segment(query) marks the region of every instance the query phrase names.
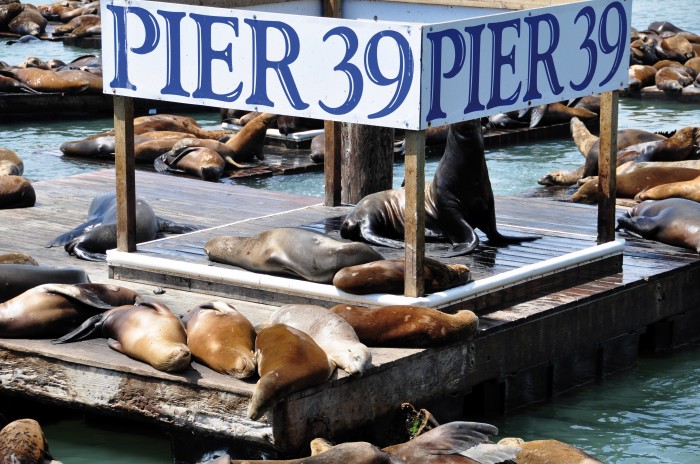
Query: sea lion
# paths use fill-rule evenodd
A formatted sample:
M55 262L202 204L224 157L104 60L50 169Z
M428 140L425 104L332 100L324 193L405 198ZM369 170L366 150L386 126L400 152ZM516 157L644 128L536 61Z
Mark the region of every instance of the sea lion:
M23 62L16 66L19 68L35 68L42 69L46 70L50 68L47 62L37 57L30 56L26 58Z
M143 301L138 306L130 305L123 305L94 316L88 319L75 330L54 341L56 343L68 343L101 336L109 339L108 344L111 348L132 358L144 362L161 371L170 372L185 370L190 365L191 353L187 345L187 334L179 318L171 312L169 308L160 302L152 301Z
M32 419L24 419L14 420L0 430L0 462L11 464L62 464L58 461L54 460L49 451L49 446L39 423Z
M33 89L39 92L66 93L78 93L83 91L88 88L90 84L83 82L78 82L65 79L53 70L34 68L13 68L10 70L4 70L0 72L7 76L12 77L18 80Z
M675 66L668 66L660 69L655 75L655 82L658 89L667 92L680 92L684 87L693 83L695 77L683 69Z
M38 9L33 5L24 3L23 11L18 14L9 22L7 26L10 31L22 36L27 35L35 36L37 37L44 32L48 21L43 17Z
M59 16L60 22L66 23L76 17L87 14L100 14L100 5L99 0L92 2L86 4L82 3L75 8L68 10L62 12Z
M617 230L626 230L647 239L655 240L672 245L688 248L700 252L700 203L682 198L670 198L662 200L644 201L618 219Z
M584 108L570 107L560 102L556 102L545 105L541 105L532 109L530 116L530 128L570 122L574 116L581 120L589 120L598 118L598 114L588 109Z
M277 115L269 113L261 113L248 123L236 134L231 136L225 142L228 147L233 150L234 154L231 158L239 162L249 162L256 158L259 160L264 160L263 150L265 137L268 129L277 118Z
M405 264L405 259L396 259L392 260L380 260L358 265L346 267L338 271L333 278L333 285L340 290L353 294L366 294L381 293L404 294ZM460 264L444 264L436 260L425 257L424 265L424 288L426 293L432 293L465 284L470 280L470 271L468 266Z
M675 34L669 36L663 37L660 46L663 53L667 59L682 63L696 56L689 40L683 34Z
M571 445L555 440L543 440L525 441L519 438L513 438L509 437L503 439L498 442L499 445L509 446L520 449L515 458L516 464L544 464L555 463L578 464L603 464L603 462L589 455L582 450Z
M636 169L630 169L627 171L616 175L616 196L624 198L635 198L638 194L654 187L675 182L690 180L700 176L700 170L696 169L679 167L662 167L653 166L649 167L640 167ZM594 177L579 188L572 196L572 201L586 203L596 203L598 200L598 178Z
M43 284L53 283L58 284L69 284L90 283L89 277L83 269L75 267L54 268L47 266L40 266L29 256L15 253L11 255L0 255L0 291L0 302L6 301L19 295L26 291Z
M639 65L631 65L628 70L628 88L630 92L639 92L642 88L655 85L655 77L657 70L654 66L637 64Z
M68 232L63 234L48 242L44 247L64 246L67 252L85 260L100 261L106 259L106 250L116 247L117 240L116 219L117 213L116 194L109 193L97 196L93 200L89 208L87 221ZM166 233L180 234L201 229L201 227L187 224L178 224L162 217L156 216L149 204L143 199L137 197L135 207L135 238L137 243L153 240L161 233Z
M518 449L510 446L493 444L489 440L490 435L498 435L498 430L495 426L484 423L456 421L440 425L406 442L386 447L382 449L400 458L407 464L478 464L484 462L505 462L516 457Z
M23 174L24 166L22 160L12 149L0 147L0 176L6 176L10 175L15 176L20 176Z
M0 4L0 30L6 30L8 25L10 21L14 19L17 15L23 11L24 7L22 3L18 2L15 2L7 4Z
M700 127L689 126L675 131L671 136L664 140L653 141L634 144L619 150L617 154L617 166L625 163L629 161L680 161L697 158L700 152L698 145L700 138Z
M248 378L256 372L255 356L254 351L256 332L251 322L231 305L221 301L214 301L202 304L191 310L182 318L187 334L187 343L194 358L205 365L218 372L238 378Z
M320 306L312 305L297 304L282 306L269 316L265 325L284 324L297 329L309 335L326 353L331 360L339 367L343 369L351 375L362 375L371 366L372 360L371 353L365 345L360 342L353 328L341 317Z
M333 374L334 366L324 351L315 343L311 337L303 332L283 324L276 324L259 330L255 343L257 367L260 378L255 387L247 413L248 417L257 421L263 414L288 395L294 392L325 382Z
M436 169L433 180L425 187L425 236L429 239L446 239L453 245L447 256L460 256L472 251L479 245L479 239L473 228L477 228L485 233L490 244L496 246L533 240L539 237L511 237L502 235L496 227L494 198L488 174L484 153L484 146L481 123L478 119L450 125L445 151ZM343 238L395 248L402 248L405 222L405 191L401 189L392 189L368 195L361 200L342 222L340 233Z
M660 200L670 198L682 198L700 203L700 173L699 176L685 181L678 181L656 186L645 191L640 192L635 198L637 200Z
M294 116L281 115L277 117L277 127L280 133L285 136L289 134L324 128L324 121L321 119L317 119Z
M40 93L23 83L13 77L0 74L0 92L14 93L18 93L22 92L27 93L31 93L35 94ZM0 68L1 71L4 68Z
M93 94L102 94L103 89L102 82L102 76L96 74L91 72L79 69L64 68L66 69L59 69L55 72L64 80L78 83L82 85L87 85L85 88L84 93Z
M5 302L0 305L0 338L43 338L63 335L72 330L91 316L120 305L133 304L140 301L139 295L133 291L119 286L88 283L77 284L45 284L36 286Z
M221 236L213 237L206 242L204 249L211 261L234 265L250 271L300 277L310 281L330 284L336 272L345 267L383 259L382 255L366 244L339 241L319 233L299 228L275 228L264 231L253 237L241 237Z
M310 159L315 163L323 163L325 158L325 134L323 133L318 135L317 135L312 139L310 148L311 152L310 155Z
M379 346L400 347L428 347L445 345L460 340L464 341L470 339L476 331L478 324L478 318L472 311L466 310L459 311L455 314L447 314L434 309L406 305L386 306L375 308L367 308L344 304L339 304L329 310L344 318L355 330L360 341L371 347Z
M206 181L218 181L224 172L225 162L221 156L215 151L205 147L187 147L177 150L171 150L163 154L154 161L154 168L159 172L165 172L184 173L189 175L198 177Z
M169 131L158 131L154 132L146 132L134 136L134 158L136 162L152 164L156 158L169 151L179 140L192 137L190 133ZM91 135L81 140L65 142L59 147L64 156L87 158L113 158L115 154L116 142L114 131L106 131L101 133Z
M12 175L0 176L0 209L8 209L30 207L34 206L36 199L36 193L30 181L23 177Z
M230 460L227 455L218 459L210 464L254 464L407 464L395 455L386 452L367 442L348 442L333 446L321 453L308 457L286 460Z
M195 138L190 136L182 139L172 146L171 151L175 152L182 149L192 147L202 147L210 149L214 151L226 162L225 169L234 168L247 168L251 165L241 164L245 161L251 161L243 152L237 151L225 143L211 139L203 139Z
M139 135L148 132L166 131L188 133L198 138L218 139L231 134L231 131L221 130L211 130L203 129L194 119L185 117L172 117L172 115L158 115L161 117L142 117L134 119L134 134Z
M75 29L79 27L93 26L101 24L101 17L96 14L85 14L71 19L68 23L55 27L53 34L54 36L58 36L65 35L71 33Z

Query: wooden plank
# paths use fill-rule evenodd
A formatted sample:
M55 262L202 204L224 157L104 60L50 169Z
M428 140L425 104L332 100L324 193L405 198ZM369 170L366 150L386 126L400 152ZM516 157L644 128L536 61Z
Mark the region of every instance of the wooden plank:
M424 295L425 222L425 177L424 173L425 161L425 131L407 131L405 143L405 196L406 200L405 207L405 270L404 295L411 297L419 297Z
M341 157L342 153L341 138L341 123L332 121L325 121L324 126L325 137L324 159L325 199L324 204L327 206L338 206L341 202L341 170L342 162Z
M616 170L617 148L618 112L619 91L604 92L601 96L600 135L598 201L598 243L604 243L615 239L616 207L615 201L616 195Z
M116 176L117 222L117 248L121 251L132 252L136 250L136 239L135 232L136 228L135 209L134 126L133 100L131 97L115 96L114 101L115 158Z

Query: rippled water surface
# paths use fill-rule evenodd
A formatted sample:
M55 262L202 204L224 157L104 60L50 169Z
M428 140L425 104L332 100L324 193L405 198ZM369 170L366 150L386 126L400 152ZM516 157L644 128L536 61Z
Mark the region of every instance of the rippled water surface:
M555 438L576 445L610 463L648 464L655 463L700 463L700 348L692 348L667 357L640 360L638 367L627 373L614 376L603 383L560 398L548 405L536 407L494 422L501 430L500 436L518 436L528 439ZM152 433L135 432L128 427L121 429L99 427L74 419L46 424L46 434L56 457L67 464L96 462L153 464L170 462L169 445L164 436ZM113 127L111 117L86 120L66 121L62 120L0 124L0 144L18 152L25 160L25 175L32 180L57 178L112 165L107 162L90 162L60 158L59 145L65 141L78 139ZM584 160L570 139L564 139L489 150L487 156L492 184L497 194L513 194L538 188L536 181L549 170L575 168ZM619 127L652 130L673 130L684 126L700 124L700 112L698 105L651 101L621 100ZM643 30L651 21L666 20L691 31L700 32L700 11L697 0L634 0L632 25ZM16 65L30 55L45 59L58 58L68 61L91 51L48 42L25 45L6 45L6 39L0 39L0 60ZM322 174L281 176L246 182L256 187L323 196ZM205 126L218 124L218 114L210 112L192 114ZM398 186L403 178L403 165L396 165L393 179ZM429 160L425 170L428 180L433 175L437 160Z

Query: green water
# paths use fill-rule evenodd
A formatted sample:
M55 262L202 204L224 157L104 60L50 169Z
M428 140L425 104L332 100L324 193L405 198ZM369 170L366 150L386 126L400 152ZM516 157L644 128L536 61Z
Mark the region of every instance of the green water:
M503 419L490 420L501 430L500 437L517 436L527 439L555 438L576 445L610 463L644 464L648 463L689 464L700 462L700 348L694 347L666 357L641 358L636 369L612 377L604 382L558 398L552 403L527 409ZM170 447L166 436L156 430L122 423L109 427L110 419L86 421L73 417L63 420L51 420L43 424L54 456L66 463L160 464L170 462ZM59 145L65 141L78 139L112 127L111 118L71 121L62 120L0 124L0 145L17 151L25 162L25 175L33 180L58 178L112 165L105 162L90 162L60 157ZM513 194L538 188L536 181L547 172L556 169L573 169L584 160L570 140L564 139L489 150L487 156L491 179L496 195ZM673 130L684 126L700 124L700 108L696 105L648 101L622 100L620 110L619 128L635 127L650 130ZM700 33L700 11L697 0L634 0L632 24L641 30L654 20L668 20L680 27ZM54 43L4 45L6 41L0 38L0 60L16 65L30 55L45 59L58 58L68 61L91 51ZM322 174L314 174L283 176L245 182L254 187L323 196ZM191 115L205 126L218 123L216 113L204 112ZM396 165L393 182L398 186L403 178L403 165ZM437 160L428 160L425 177L432 178Z

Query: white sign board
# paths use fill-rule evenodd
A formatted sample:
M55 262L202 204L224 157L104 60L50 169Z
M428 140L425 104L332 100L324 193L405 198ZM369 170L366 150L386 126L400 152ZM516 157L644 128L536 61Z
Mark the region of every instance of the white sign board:
M111 1L102 1L102 55L105 92L125 96L276 113L347 122L417 130L506 111L624 87L627 79L631 1L592 0L568 5L491 15L459 21L428 24L429 18L420 18L421 23L407 23L325 18L237 9L215 8L155 2Z

